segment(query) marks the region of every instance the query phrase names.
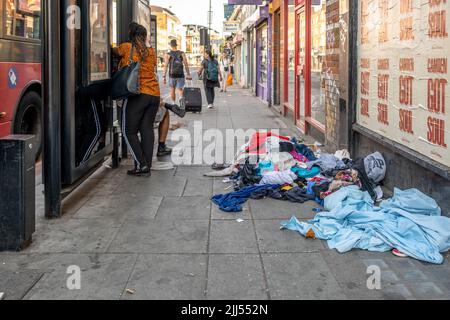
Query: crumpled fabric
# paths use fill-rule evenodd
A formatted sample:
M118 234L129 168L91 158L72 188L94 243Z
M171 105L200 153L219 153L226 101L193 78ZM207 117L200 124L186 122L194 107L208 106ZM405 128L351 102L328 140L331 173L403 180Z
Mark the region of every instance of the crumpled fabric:
M320 168L322 173L328 176L335 176L335 174L339 171L345 170L349 168L349 166L335 156L330 154L323 154L318 160L307 163L309 169L315 166L321 167Z
M351 156L348 150L344 149L343 150L339 150L334 154L336 158L338 158L339 160L350 159L351 161Z
M263 190L270 190L276 189L280 187L279 185L261 185L259 186L250 186L242 189L238 191L226 194L217 195L212 198L213 203L219 206L220 210L226 212L242 212L242 205L250 198L253 193L262 191Z
M295 147L295 151L300 154L306 157L309 161L313 161L317 160L317 158L312 150L307 146L306 145L297 143L296 139L295 138L291 140L294 143Z
M258 132L252 136L248 144L244 148L244 152L252 154L264 154L268 152L267 147L274 148L278 148L279 150L279 145L280 141L289 141L288 137L277 135L271 132L267 132L261 131L263 132Z
M297 163L297 162L292 155L286 152L279 152L277 153L273 153L268 156L268 157L273 164L274 164L276 172L277 171L284 171L289 170L298 164Z
M225 177L230 176L236 173L237 173L236 167L232 166L224 169L220 171L215 171L209 172L204 174L205 177Z
M315 177L320 174L320 168L316 167L312 167L311 169L305 169L297 167L295 167L290 170L295 173L298 177L307 179Z
M305 156L301 154L300 154L296 151L295 150L289 153L293 156L293 158L296 160L301 163L305 163L309 162L309 159Z
M392 198L381 203L380 207L375 207L371 196L366 192L360 191L355 185L340 190L325 199L325 209L330 212L319 213L312 221L302 222L294 217L290 220L282 223L282 229L297 231L304 236L312 230L318 239L327 240L330 249L335 249L342 254L355 248L377 252L386 252L395 248L413 258L435 264L442 264L444 259L441 253L450 250L450 219L441 215L441 210L435 200L415 189L403 191L396 188Z
M297 179L297 175L293 172L290 170L285 170L287 171L277 172L269 172L264 174L260 182L260 185L276 185L293 184Z

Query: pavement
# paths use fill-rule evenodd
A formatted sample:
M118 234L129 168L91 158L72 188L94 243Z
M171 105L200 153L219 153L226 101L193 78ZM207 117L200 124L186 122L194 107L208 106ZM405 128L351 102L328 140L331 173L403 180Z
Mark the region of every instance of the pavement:
M65 214L61 219L48 221L44 218L42 184L36 189L37 228L32 245L21 253L0 253L0 292L4 292L4 299L104 299L118 300L153 299L210 300L352 299L450 299L450 257L447 253L444 265L431 265L411 259L396 258L390 253L373 253L356 250L344 255L328 249L326 243L318 240L307 240L293 232L280 230L280 222L294 215L301 219L311 219L316 203L295 204L273 200L251 200L244 207L244 212L238 215L223 213L209 200L213 194L228 192L219 178L207 178L202 175L211 169L205 165L181 165L170 171L154 172L151 178L133 178L126 175L132 161L126 160L118 170L101 168L64 201L63 208ZM292 126L276 116L268 107L247 90L232 88L228 94L218 94L216 110L206 110L201 114L189 114L184 120L186 130L193 133L195 120L201 122L205 131L214 127L221 130L246 128L265 129L279 129L281 134L299 136ZM371 290L374 277L380 272L380 288ZM183 151L194 149L202 142L197 137Z

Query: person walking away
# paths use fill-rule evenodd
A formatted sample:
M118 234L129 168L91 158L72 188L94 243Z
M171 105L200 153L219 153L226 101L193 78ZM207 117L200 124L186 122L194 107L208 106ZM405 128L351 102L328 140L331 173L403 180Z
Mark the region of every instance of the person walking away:
M206 50L204 55L204 59L201 64L201 67L198 73L200 78L202 77L204 84L205 91L208 104L208 109L214 109L215 93L215 87L220 88L220 83L223 79L222 75L220 70L218 61L215 59L210 50Z
M160 102L160 89L156 73L157 59L155 49L146 47L147 33L146 28L136 23L130 24L130 42L123 43L118 47L113 49L113 53L120 58L120 66L124 66L128 64L130 60L141 62L140 73L140 94L132 96L125 100L123 105L122 128L125 140L136 163L136 169L128 171L128 175L135 176L151 176L151 171L155 138L155 134L153 126L158 110ZM139 140L138 134L140 134L142 140Z
M221 88L220 92L227 92L228 80L230 73L230 62L228 57L226 53L223 53L221 57L221 59L220 66L223 78L221 82Z
M176 40L171 40L170 45L171 49L165 54L165 60L163 72L163 82L165 86L167 83L167 73L169 70L169 78L170 96L174 104L176 104L177 96L181 99L186 82L186 80L192 80L188 61L184 52L178 50L178 45ZM157 156L161 157L172 154L172 150L166 146L166 142L168 131L170 124L170 114L166 113L165 117L161 124L159 138L160 136ZM188 77L185 77L185 69Z

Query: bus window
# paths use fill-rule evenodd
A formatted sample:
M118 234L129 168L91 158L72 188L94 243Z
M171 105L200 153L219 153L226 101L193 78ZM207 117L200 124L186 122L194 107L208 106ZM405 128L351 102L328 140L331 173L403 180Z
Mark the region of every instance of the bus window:
M151 39L150 41L151 35L151 13L149 5L144 2L140 1L138 3L138 23L142 25L147 29L148 33L147 46L151 46Z
M108 20L108 0L90 0L90 21L91 37L90 50L91 48L90 57L90 82L109 79L109 66L108 68L109 60L108 54L109 52L108 33L109 29L107 24Z
M6 35L38 40L40 39L40 0L6 0Z

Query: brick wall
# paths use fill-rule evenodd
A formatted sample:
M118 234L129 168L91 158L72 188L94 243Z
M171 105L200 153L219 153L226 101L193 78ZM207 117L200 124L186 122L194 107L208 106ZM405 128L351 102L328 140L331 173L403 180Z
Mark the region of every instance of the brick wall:
M338 131L337 124L339 120L338 107L339 109L339 61L340 39L339 16L339 0L327 0L326 3L327 7L326 28L326 53L325 62L323 65L323 78L325 82L325 88L326 130L325 138L327 147L331 149L336 149L338 138Z
M348 98L346 95L347 90L348 68L348 40L347 42L348 29L346 21L348 21L348 2L341 0L327 0L326 35L326 54L325 61L323 65L323 76L325 88L326 127L325 142L328 150L334 150L344 148L348 148L347 121L347 104Z

